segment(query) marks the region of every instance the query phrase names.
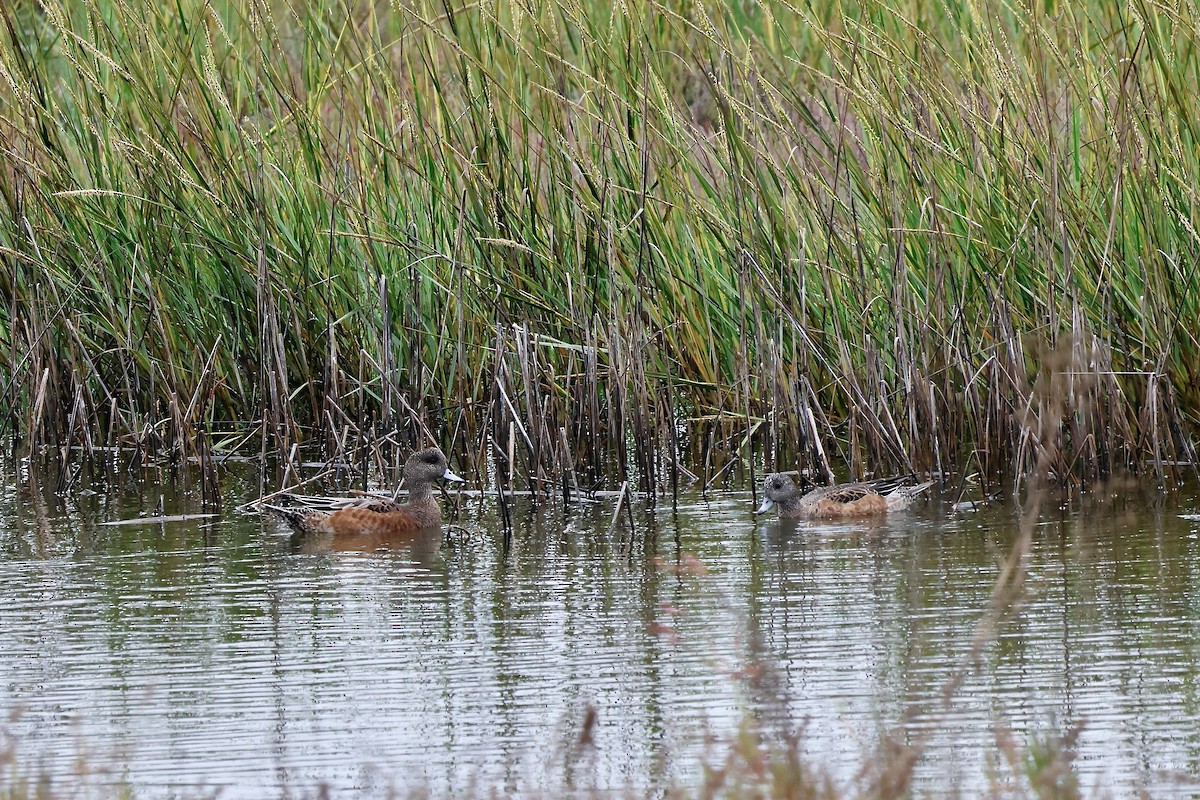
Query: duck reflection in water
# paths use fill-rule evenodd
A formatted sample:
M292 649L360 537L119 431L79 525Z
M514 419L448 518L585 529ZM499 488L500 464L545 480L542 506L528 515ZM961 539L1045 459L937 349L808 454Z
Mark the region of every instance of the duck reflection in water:
M391 559L425 568L431 567L437 559L446 539L444 532L439 528L425 528L415 531L387 534L357 534L349 535L292 533L290 541L291 552L309 555L334 554L367 556L384 553Z

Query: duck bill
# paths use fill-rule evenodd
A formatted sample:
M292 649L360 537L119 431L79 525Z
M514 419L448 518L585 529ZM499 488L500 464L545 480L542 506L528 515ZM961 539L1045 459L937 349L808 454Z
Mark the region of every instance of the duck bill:
M773 500L765 496L763 502L757 510L753 512L756 516L767 512L775 505Z
M442 477L445 480L452 482L465 482L465 479L459 476L448 469L447 469Z

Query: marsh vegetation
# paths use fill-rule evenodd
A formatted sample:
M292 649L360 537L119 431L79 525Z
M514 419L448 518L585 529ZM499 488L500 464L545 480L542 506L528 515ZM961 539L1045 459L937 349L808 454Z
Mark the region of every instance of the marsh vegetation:
M1130 471L1147 485L1171 484L1197 468L1194 435L1200 417L1199 116L1198 4L1074 2L637 2L302 2L298 0L15 0L0 9L0 429L31 476L48 463L61 491L90 476L80 464L126 469L195 462L203 501L221 497L221 462L254 460L259 486L294 483L308 464L324 475L394 475L412 448L437 443L470 478L502 491L498 512L511 533L507 490L566 496L606 488L618 501L583 546L618 538L584 573L603 576L642 555L646 585L672 572L650 556L662 540L653 513L638 519L638 538L614 525L630 492L640 492L639 515L687 482L707 488L735 474L753 486L760 467L932 475L980 490L1023 488L1012 535L985 544L990 572L927 695L904 710L839 793L894 798L917 791L930 737L955 730L929 709L953 703L987 657L1003 658L1001 638L1038 601L1025 578L1049 547L1087 555L1087 538L1035 539L1047 487L1078 488ZM732 742L703 778L713 796L823 796L835 790L786 733L767 745L749 734ZM995 728L996 793L1074 797L1076 728L1016 744ZM781 587L813 563L780 543ZM366 562L399 597L414 588L382 559ZM660 605L634 612L656 654ZM1149 548L1162 572L1195 559ZM518 559L511 536L479 556ZM15 798L41 791L29 780L4 789ZM679 584L692 559L675 541ZM254 582L232 565L234 594ZM172 564L197 552L187 541L166 560ZM280 558L283 570L326 563ZM1185 601L1172 619L1190 631ZM36 542L58 542L39 521ZM18 763L5 742L0 767Z
M311 3L256 0L18 2L0 10L0 196L0 366L7 430L26 452L71 455L119 446L181 458L260 454L396 467L411 446L434 441L503 485L668 488L696 476L707 485L732 461L868 471L973 472L988 486L1025 474L1048 437L1064 443L1054 473L1069 484L1130 469L1170 480L1195 459L1192 436L1200 409L1200 285L1197 280L1198 66L1195 2L1142 3L700 2ZM1052 432L1031 423L1052 381L1073 409Z

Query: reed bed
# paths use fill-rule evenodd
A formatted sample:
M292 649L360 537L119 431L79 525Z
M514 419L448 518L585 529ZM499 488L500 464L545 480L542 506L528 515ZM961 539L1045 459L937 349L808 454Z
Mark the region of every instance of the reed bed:
M19 0L0 9L0 385L4 427L20 451L65 461L115 452L214 461L237 454L395 469L409 446L436 441L504 491L520 484L550 496L625 485L652 498L685 482L712 484L756 465L974 475L988 489L1020 480L1054 439L1054 478L1076 486L1127 469L1169 482L1196 465L1193 433L1200 415L1200 283L1197 279L1200 83L1196 0L1165 4L856 1L659 2L310 3L297 0ZM1052 384L1072 409L1050 430L1030 431Z

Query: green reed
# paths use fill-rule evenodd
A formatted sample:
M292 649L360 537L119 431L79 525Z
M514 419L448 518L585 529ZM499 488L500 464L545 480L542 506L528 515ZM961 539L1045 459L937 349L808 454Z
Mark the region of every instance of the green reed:
M0 218L0 372L9 428L31 449L124 445L201 457L238 450L288 455L297 441L332 458L396 465L401 445L432 438L509 478L544 486L569 474L580 491L613 477L647 488L672 486L685 469L716 481L731 458L765 452L767 462L869 470L977 470L987 483L1024 470L1048 433L1034 428L1041 362L1057 364L1076 412L1051 433L1065 442L1055 474L1086 479L1131 466L1169 476L1195 457L1191 435L1200 412L1200 285L1196 271L1200 56L1192 44L1198 5L1079 3L758 2L522 3L343 2L86 0L25 3L0 10L0 184L6 211Z

